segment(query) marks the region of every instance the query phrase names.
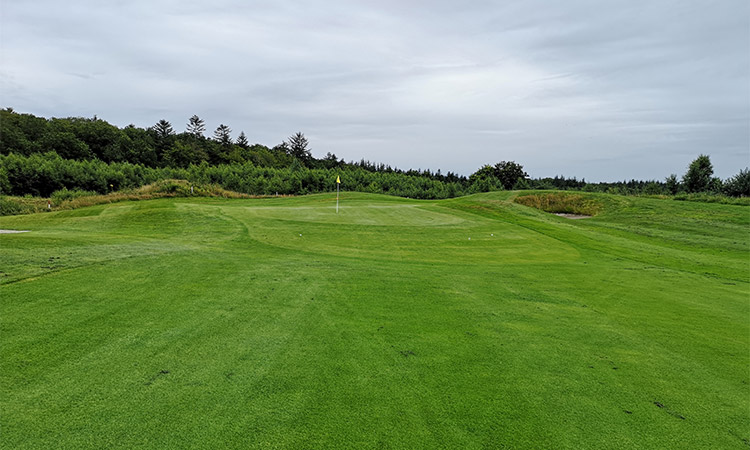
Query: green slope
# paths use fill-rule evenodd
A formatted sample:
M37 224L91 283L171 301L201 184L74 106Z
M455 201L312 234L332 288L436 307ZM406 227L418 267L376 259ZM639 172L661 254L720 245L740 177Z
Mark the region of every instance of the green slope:
M0 218L0 229L26 229L29 233L0 235L0 375L1 384L0 445L5 448L218 448L748 448L750 436L750 210L744 207L598 195L605 209L596 218L573 221L511 203L514 193L504 192L440 201L421 201L344 192L339 215L332 195L256 200L174 199L104 205L71 211Z

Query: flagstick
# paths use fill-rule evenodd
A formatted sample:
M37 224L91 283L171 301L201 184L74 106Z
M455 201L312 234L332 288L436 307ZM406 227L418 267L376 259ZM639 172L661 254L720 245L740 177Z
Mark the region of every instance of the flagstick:
M339 205L339 183L337 183L337 199L336 208L336 212L338 215Z

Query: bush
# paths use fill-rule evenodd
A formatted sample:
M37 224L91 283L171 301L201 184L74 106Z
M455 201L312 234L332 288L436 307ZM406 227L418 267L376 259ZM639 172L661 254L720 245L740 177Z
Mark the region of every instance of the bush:
M6 197L0 197L0 216L12 215L21 214L26 210L21 204Z
M97 193L92 191L87 191L79 189L68 190L67 187L59 190L52 193L51 198L52 203L58 205L65 201L69 201L80 197L97 195Z

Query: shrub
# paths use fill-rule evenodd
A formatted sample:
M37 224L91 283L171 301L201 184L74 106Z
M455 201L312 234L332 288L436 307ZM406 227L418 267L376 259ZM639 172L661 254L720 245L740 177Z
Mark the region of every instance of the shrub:
M24 212L25 208L19 203L8 198L3 196L4 197L0 197L0 216L20 214Z
M51 198L52 203L58 205L65 201L69 201L80 197L97 195L97 193L92 191L87 191L79 189L68 190L67 187L59 190L52 193Z

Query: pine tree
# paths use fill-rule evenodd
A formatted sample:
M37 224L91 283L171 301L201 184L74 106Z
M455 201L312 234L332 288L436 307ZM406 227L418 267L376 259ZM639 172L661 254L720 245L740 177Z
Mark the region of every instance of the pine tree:
M214 140L218 142L222 145L232 145L231 134L231 129L227 126L221 123L214 133Z
M187 132L197 137L202 137L205 130L205 122L196 115L193 115L189 120L187 127Z
M155 143L155 147L157 155L161 159L166 151L166 150L170 148L175 138L175 134L170 122L162 118L158 123L153 126L152 129L156 136Z
M151 128L156 132L157 138L161 139L165 139L170 136L175 134L170 122L164 119L162 119L158 122Z
M298 159L303 162L307 162L312 159L311 151L307 148L308 142L303 133L299 132L289 138L287 145L289 149L290 154L294 157Z
M249 143L243 130L241 132L236 141L236 144L244 149L246 149L249 147Z
M676 174L672 174L666 178L665 183L665 188L671 195L675 195L679 192L680 186L678 179Z

